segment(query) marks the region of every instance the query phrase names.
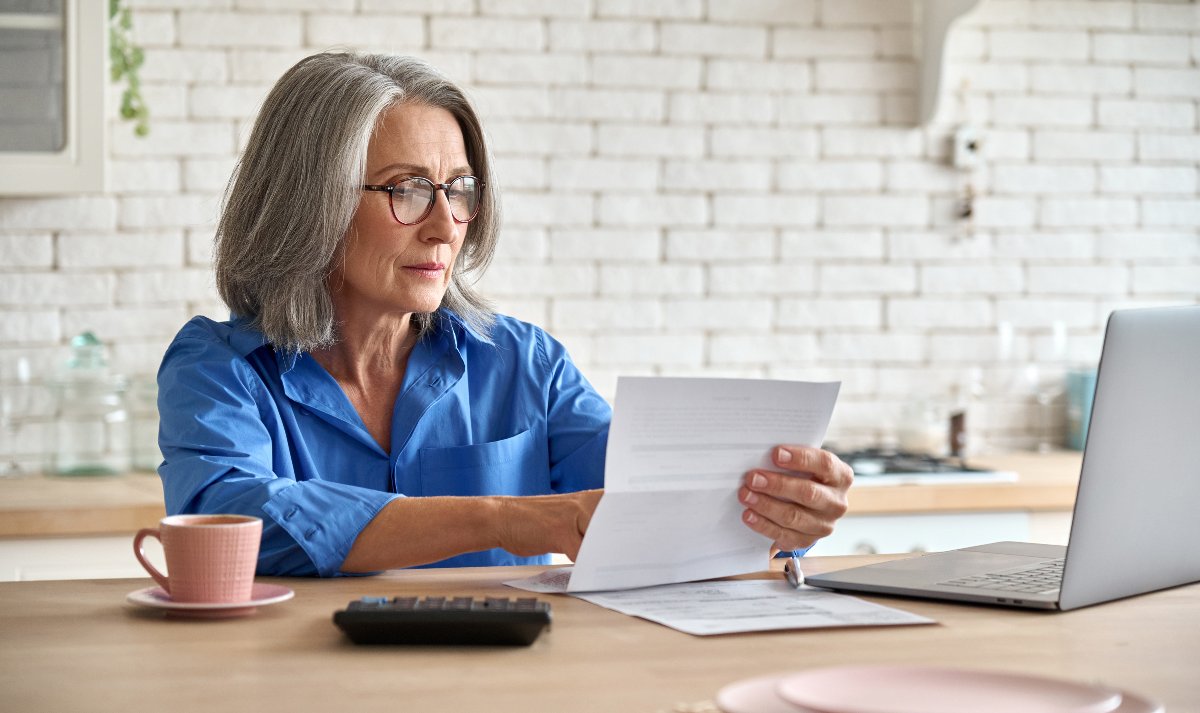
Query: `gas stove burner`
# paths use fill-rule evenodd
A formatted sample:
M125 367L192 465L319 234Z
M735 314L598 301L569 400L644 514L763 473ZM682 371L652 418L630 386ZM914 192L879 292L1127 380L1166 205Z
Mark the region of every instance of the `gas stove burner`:
M1016 480L1016 473L969 467L961 457L943 457L925 453L911 452L893 448L872 447L838 453L839 457L854 469L856 485L913 484L1010 481Z

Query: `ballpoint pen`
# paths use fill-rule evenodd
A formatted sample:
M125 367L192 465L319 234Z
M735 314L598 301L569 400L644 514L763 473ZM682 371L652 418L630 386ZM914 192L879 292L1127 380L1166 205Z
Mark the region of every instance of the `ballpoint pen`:
M800 588L804 583L804 575L800 567L800 557L793 551L788 562L785 563L784 568L785 574L788 581L794 588Z

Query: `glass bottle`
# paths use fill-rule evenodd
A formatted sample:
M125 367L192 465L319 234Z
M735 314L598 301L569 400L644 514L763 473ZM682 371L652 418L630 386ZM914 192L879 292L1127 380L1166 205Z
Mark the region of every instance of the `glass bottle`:
M158 445L159 416L157 406L157 382L152 376L134 378L130 380L127 397L131 421L132 446L131 459L133 469L140 471L155 472L163 460Z
M72 476L112 475L127 471L130 465L130 423L124 397L125 384L121 376L110 373L105 346L89 331L71 339L71 356L54 382L57 401L54 447L51 454L51 469L54 474Z

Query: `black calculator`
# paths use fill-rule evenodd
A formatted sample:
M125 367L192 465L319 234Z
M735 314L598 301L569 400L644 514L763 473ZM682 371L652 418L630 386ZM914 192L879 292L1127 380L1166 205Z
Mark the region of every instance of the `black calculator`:
M333 622L356 644L381 645L452 645L525 646L531 645L551 622L551 606L534 598L485 598L428 596L424 597L366 597L350 602L346 608L334 613Z

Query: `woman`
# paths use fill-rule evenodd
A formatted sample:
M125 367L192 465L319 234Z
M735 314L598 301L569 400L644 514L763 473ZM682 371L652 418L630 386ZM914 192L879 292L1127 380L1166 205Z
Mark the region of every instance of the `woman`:
M406 57L325 53L304 59L282 77L266 100L230 187L217 232L215 263L218 289L235 317L224 324L198 317L186 324L165 354L159 377L161 474L168 512L241 512L264 518L259 574L329 576L419 565L468 566L546 562L546 553L576 554L600 494L610 410L555 340L534 326L493 313L471 285L491 259L498 235L498 208L482 127L462 91L421 61ZM748 525L787 549L811 545L844 512L850 469L822 450L779 448L781 470L811 473L811 478L788 478L784 472L754 472L739 491Z

